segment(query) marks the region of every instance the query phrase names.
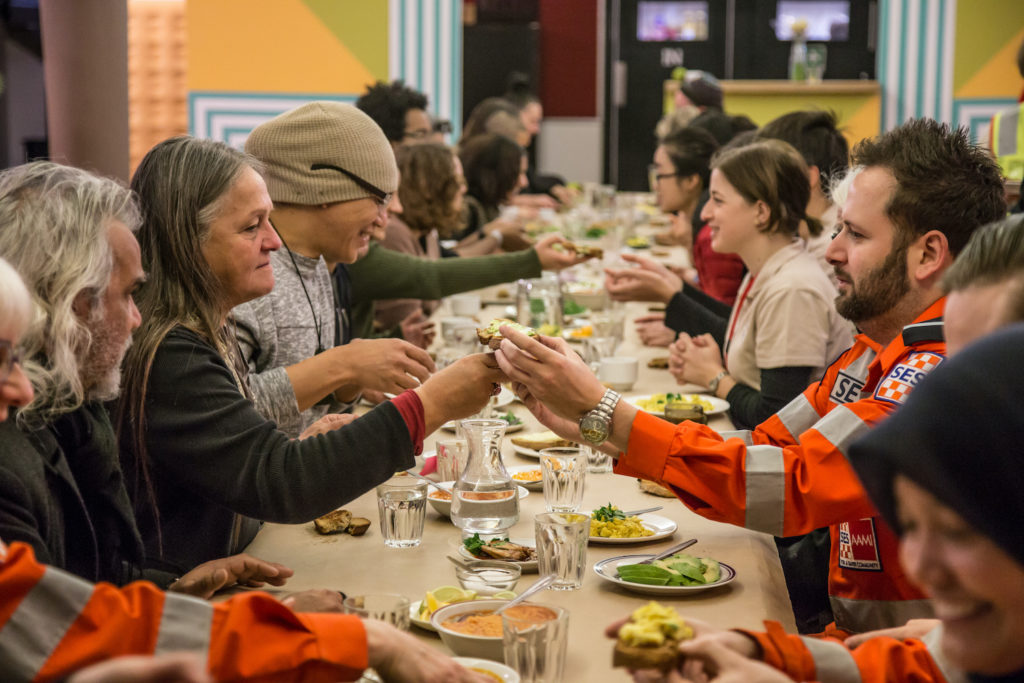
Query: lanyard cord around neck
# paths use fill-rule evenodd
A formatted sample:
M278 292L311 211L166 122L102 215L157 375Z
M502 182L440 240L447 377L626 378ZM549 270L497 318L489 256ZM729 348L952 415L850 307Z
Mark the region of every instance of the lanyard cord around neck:
M315 308L313 304L304 281L304 278L298 266L292 250L288 246L283 237L278 231L278 235L292 263L308 304L313 321L317 339L317 344L315 354L319 354L325 351L322 344L321 337L321 329L320 322L316 314Z
M728 354L731 344L736 325L738 321L740 313L745 302L754 283L755 276L751 275L749 281L736 302L734 315L726 337L723 355L723 362L727 364L728 360Z

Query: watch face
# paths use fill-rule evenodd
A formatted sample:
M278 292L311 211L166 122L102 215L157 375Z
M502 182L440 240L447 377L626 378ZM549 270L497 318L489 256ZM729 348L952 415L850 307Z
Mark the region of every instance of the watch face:
M591 415L586 415L581 420L580 425L581 435L590 443L600 444L606 440L608 435L608 425L606 421L597 416Z

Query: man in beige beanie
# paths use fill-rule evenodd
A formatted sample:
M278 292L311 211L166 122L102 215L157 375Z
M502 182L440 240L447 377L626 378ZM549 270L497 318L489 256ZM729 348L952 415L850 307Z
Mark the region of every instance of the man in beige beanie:
M338 263L353 263L374 232L383 228L387 220L387 207L398 186L398 173L392 149L381 128L355 106L319 100L291 110L253 129L246 143L246 151L262 162L267 188L275 206L270 219L285 245L270 256L277 281L271 294L238 306L233 312L238 328L238 338L251 370L250 381L259 411L293 437L328 412L344 412L364 389L394 393L417 386L436 368L426 351L400 339L357 339L340 346L338 310L331 282L331 272Z

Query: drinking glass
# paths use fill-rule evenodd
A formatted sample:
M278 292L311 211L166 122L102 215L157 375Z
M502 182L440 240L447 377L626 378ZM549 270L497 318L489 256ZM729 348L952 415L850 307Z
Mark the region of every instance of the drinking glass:
M437 442L437 471L441 481L454 481L458 479L467 462L468 456L468 443L463 439L451 439Z
M386 547L402 548L419 546L422 538L425 516L427 484L420 480L405 476L395 477L376 487L381 531Z
M540 454L543 490L546 508L549 512L574 512L578 510L582 502L586 473L588 465L585 453L578 446L541 449Z
M555 619L538 623L527 619L521 619L506 612L502 613L504 657L505 664L515 670L519 675L522 683L560 683L564 678L565 661L566 657L569 613L564 608L551 605L542 605L558 614Z
M613 471L613 464L611 455L605 453L598 449L587 446L581 446L581 450L585 453L587 462L587 471L590 473L607 473Z
M355 614L364 619L373 619L385 622L392 625L401 630L408 630L410 622L410 601L407 597L397 594L367 594L363 595L350 596L345 599L343 605L346 614Z
M547 512L535 516L535 536L538 559L538 571L540 575L554 574L556 578L549 588L553 590L577 590L581 588L583 576L586 566L586 550L590 532L590 517L584 514Z

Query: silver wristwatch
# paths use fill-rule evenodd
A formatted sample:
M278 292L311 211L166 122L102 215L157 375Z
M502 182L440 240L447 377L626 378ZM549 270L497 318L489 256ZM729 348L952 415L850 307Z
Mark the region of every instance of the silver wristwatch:
M721 370L708 384L708 389L711 394L716 395L721 380L729 374L726 370Z
M607 389L596 407L584 415L579 422L581 434L588 444L592 446L599 446L605 442L610 434L612 417L615 408L621 397L619 393L611 389Z

